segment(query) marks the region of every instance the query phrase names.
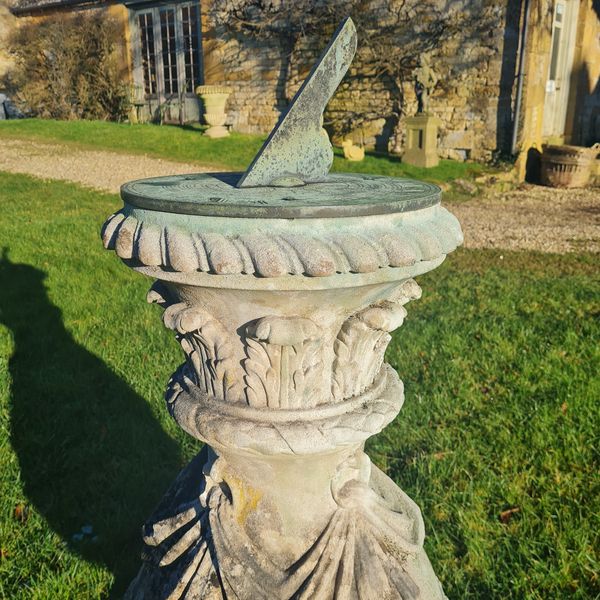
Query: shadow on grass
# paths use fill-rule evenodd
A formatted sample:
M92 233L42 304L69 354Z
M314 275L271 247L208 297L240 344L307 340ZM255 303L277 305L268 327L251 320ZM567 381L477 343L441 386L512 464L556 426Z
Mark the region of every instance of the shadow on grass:
M72 550L86 559L104 564L115 576L112 595L120 597L139 565L141 526L179 470L182 459L176 443L169 438L152 415L148 404L98 358L76 342L63 325L60 310L50 302L44 285L45 273L27 264L14 264L5 255L0 261L0 321L13 332L15 349L9 365L12 382L11 413L11 442L18 458L25 492L29 501ZM94 533L79 540L77 535L85 525L91 525Z

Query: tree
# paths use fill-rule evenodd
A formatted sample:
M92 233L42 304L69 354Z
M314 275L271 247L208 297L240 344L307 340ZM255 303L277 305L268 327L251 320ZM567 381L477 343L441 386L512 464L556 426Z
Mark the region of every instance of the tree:
M21 106L29 112L38 116L62 119L72 119L83 118L120 120L126 116L128 105L128 92L116 52L117 45L122 33L117 23L100 11L88 16L81 14L70 16L61 15L50 17L40 22L29 22L15 30L9 41L9 47L15 62L15 68L7 74L8 86Z

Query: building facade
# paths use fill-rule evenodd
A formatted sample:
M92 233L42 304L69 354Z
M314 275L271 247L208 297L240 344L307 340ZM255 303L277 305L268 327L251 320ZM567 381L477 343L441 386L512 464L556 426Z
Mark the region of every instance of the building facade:
M507 0L503 2L461 0L459 9L465 14L476 14L487 24L476 32L456 31L442 39L431 55L439 80L430 100L430 112L440 118L440 155L450 158L488 160L497 154L520 156L518 164L522 176L530 149L539 149L547 141L589 145L600 140L600 9L597 0ZM135 102L146 117L178 122L197 121L201 111L193 89L199 84L229 85L233 90L228 106L229 126L240 132L266 132L272 128L321 50L309 37L291 51L281 39L259 40L237 34L216 22L220 0L149 1L15 0L11 10L17 23L30 19L38 19L61 12L104 10L122 24L122 53ZM338 119L348 112L372 114L374 118L350 133L358 142L401 153L403 148L402 114L389 115L389 108L399 90L383 78L360 78L360 55L330 104L325 118ZM413 81L409 79L401 87L403 115L413 115L417 107ZM443 0L428 0L433 10L443 10Z

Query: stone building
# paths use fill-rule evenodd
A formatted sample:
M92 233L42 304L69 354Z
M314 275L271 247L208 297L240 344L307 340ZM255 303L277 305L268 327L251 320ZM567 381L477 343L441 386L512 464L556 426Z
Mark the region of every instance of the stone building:
M5 0L0 0L0 77L2 77L11 66L10 58L6 46L1 42L7 38L12 28L16 26L17 19L10 11L8 2Z
M550 140L587 145L600 139L600 9L597 0L459 0L443 4L444 0L428 0L423 6L439 11L449 7L480 22L476 29L465 28L442 38L431 54L440 82L430 98L430 112L441 118L440 145L442 156L458 159L488 160L496 154L521 154L520 169L522 175L528 151ZM179 2L136 0L13 0L12 12L18 22L63 12L104 10L122 23L123 57L135 93L147 114L155 113L163 105L167 119L189 121L199 119L199 103L192 90L199 83L229 85L233 90L228 106L229 126L241 132L269 132L320 51L317 41L306 38L294 48L292 57L282 37L259 40L229 30L216 16L226 0L187 0ZM401 153L403 142L402 116L390 114L398 93L402 94L402 114L411 116L417 107L412 81L407 77L399 89L384 78L361 77L360 54L349 75L330 104L326 117L334 121L349 112L374 116L349 133L366 144ZM393 11L394 0L373 0L374 4Z

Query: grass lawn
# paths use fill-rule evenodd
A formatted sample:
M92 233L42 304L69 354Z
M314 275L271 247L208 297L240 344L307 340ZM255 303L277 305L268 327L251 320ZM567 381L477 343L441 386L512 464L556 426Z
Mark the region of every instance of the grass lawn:
M428 534L426 548L450 600L595 599L600 593L598 550L600 480L598 476L599 380L600 286L597 275L597 255L568 256L465 250L454 253L439 270L419 278L424 298L409 305L407 322L395 334L387 356L406 384L406 403L397 420L368 444L368 452L423 509ZM118 598L138 566L140 526L177 472L200 447L168 417L162 396L169 375L182 360L178 345L160 322L160 309L143 301L150 282L126 269L113 254L102 249L98 233L104 218L121 204L116 196L91 192L71 184L0 174L0 248L7 248L0 262L0 599ZM190 143L205 144L195 132L177 132ZM83 526L91 526L92 534L81 535Z
M260 147L265 138L261 136L234 133L227 138L213 140L201 135L200 128L192 126L160 126L147 124L133 125L99 121L59 121L35 119L0 121L0 138L11 138L30 139L48 142L58 142L89 149L100 149L153 156L184 162L195 162L218 169L245 170ZM350 162L345 160L340 149L336 149L333 170L338 171L378 174L389 176L417 178L439 183L450 182L458 178L471 179L484 171L484 167L476 163L463 163L456 161L442 160L437 168L429 169L418 168L401 163L398 157L369 153L362 162Z

